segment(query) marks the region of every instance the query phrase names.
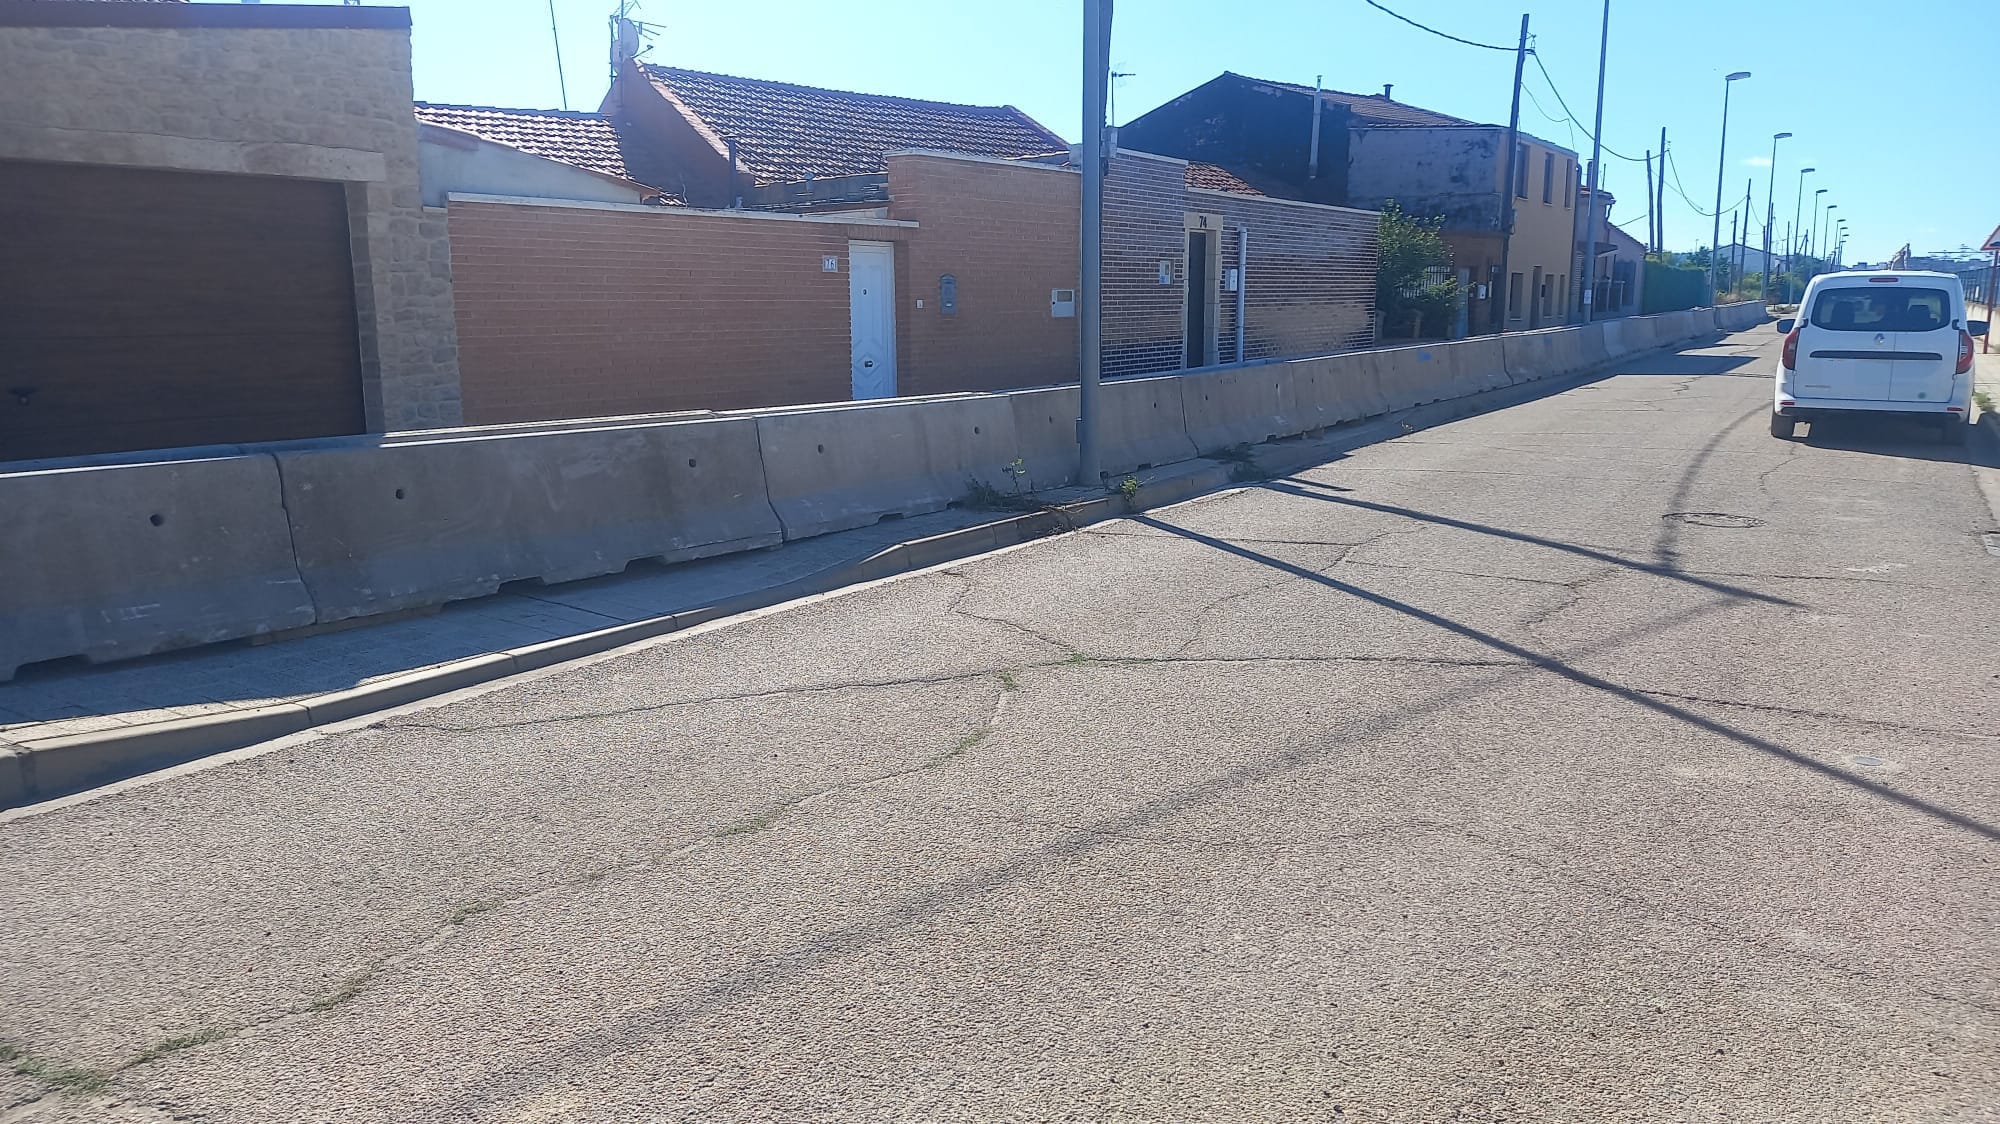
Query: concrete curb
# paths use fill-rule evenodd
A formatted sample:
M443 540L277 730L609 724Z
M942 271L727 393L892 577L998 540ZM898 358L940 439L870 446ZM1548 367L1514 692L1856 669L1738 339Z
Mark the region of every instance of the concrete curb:
M1619 363L1646 353L1636 352L1573 374L1548 377L1350 422L1310 435L1255 446L1247 460L1194 459L1128 476L1136 488L1086 499L894 545L860 560L690 610L473 657L397 675L311 699L200 717L58 737L0 742L0 810L30 804L483 683L593 655L721 619L850 586L971 557L1149 509L1168 506L1263 479L1299 471L1350 450L1438 424L1513 406L1596 380ZM1988 414L1983 421L2000 434L2000 418ZM1696 341L1690 340L1652 351L1673 351Z

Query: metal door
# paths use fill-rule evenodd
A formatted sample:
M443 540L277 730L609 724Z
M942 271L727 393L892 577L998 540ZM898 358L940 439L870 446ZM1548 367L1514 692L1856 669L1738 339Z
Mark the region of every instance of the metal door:
M852 398L858 400L888 398L897 395L894 311L894 248L892 243L851 241L849 249Z

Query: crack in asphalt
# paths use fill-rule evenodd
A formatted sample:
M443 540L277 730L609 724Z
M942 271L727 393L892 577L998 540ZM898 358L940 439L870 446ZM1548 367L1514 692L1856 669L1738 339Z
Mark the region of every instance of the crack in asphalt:
M1809 718L1907 733L1917 733L2000 743L2000 734L1949 729L1812 709L1697 695L1640 687L1631 687L1635 692L1657 698L1755 711L1790 717Z

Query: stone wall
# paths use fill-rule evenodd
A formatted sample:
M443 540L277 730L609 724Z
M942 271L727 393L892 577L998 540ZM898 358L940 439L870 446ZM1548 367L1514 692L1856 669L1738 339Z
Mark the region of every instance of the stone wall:
M375 431L454 425L462 421L449 249L444 220L421 207L416 126L413 114L408 12L395 8L0 2L0 159L70 162L339 181L347 187L367 423Z

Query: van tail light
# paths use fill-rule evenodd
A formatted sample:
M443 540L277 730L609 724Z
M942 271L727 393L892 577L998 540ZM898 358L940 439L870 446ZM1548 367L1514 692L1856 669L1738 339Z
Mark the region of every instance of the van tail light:
M1785 338L1782 353L1782 364L1785 370L1795 370L1801 329L1795 327ZM1969 342L1961 347L1961 362L1968 365L1970 361Z
M1969 332L1962 329L1959 333L1959 348L1956 369L1957 374L1967 374L1971 369L1974 361L1973 338Z

